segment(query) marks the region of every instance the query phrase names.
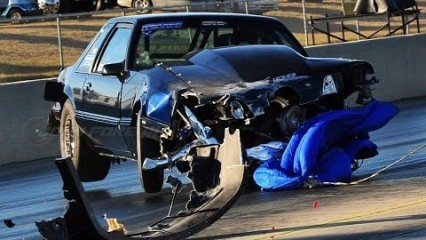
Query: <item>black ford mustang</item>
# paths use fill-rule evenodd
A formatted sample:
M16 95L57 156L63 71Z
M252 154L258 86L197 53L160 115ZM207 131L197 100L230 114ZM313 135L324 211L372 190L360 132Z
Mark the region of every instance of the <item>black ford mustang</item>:
M345 108L345 98L355 92L359 92L358 103L362 104L371 99L370 85L376 82L372 66L368 62L339 59L310 58L303 48L282 23L273 18L260 16L236 14L166 14L120 17L108 20L75 64L63 70L55 83L47 83L45 91L45 99L56 102L49 115L48 128L52 133L59 128L61 152L64 157L70 156L82 181L94 181L103 179L107 174L112 162L129 159L138 160L141 180L146 192L159 192L163 184L163 170L170 166L177 166L182 172L189 171L196 189L201 192L214 185L215 175L208 170L200 170L206 161L197 161L197 167L193 167L199 153L193 147L219 144L223 141L225 129L240 132L242 146L249 147L273 140L289 138L295 129L308 118L323 111ZM205 168L213 167L207 164Z

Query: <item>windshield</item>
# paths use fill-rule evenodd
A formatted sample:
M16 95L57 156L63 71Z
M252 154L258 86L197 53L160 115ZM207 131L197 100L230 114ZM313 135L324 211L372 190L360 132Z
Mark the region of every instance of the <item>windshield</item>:
M215 48L227 46L270 44L275 45L285 45L304 55L303 50L295 41L293 37L283 25L249 21L228 22L222 21L204 21L196 23L192 22L189 23L180 21L172 22L151 23L142 25L141 34L137 48L136 64L145 62L149 60L160 62L175 61L180 59L188 53L208 48Z

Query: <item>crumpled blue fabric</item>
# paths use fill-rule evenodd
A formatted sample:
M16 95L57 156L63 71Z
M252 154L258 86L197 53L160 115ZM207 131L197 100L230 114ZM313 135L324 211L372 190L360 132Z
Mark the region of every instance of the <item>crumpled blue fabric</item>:
M385 125L398 113L398 109L392 104L375 100L360 108L332 111L320 114L310 119L295 132L289 142L281 158L281 161L273 160L266 161L256 170L253 176L256 183L264 190L277 190L299 188L303 186L309 176L316 176L323 182L349 181L352 173L351 166L351 162L356 158L366 158L371 157L377 154L377 146L369 140L368 132L379 129Z
M283 153L287 145L287 143L280 141L273 141L263 144L250 148L247 149L247 157L262 161L266 161L274 159L277 160L277 159L281 159Z

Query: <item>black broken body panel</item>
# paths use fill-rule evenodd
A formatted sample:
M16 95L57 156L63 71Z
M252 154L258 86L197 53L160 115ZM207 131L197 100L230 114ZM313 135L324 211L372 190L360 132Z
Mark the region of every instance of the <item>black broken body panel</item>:
M299 98L299 103L303 104L317 100L321 97L321 90L324 77L330 74L339 74L343 72L349 72L351 67L360 64L369 67L367 63L364 62L339 59L329 59L307 58L301 55L292 49L285 46L275 45L255 45L251 46L241 46L229 48L207 49L197 53L189 58L187 65L173 67L173 70L185 80L197 94L200 99L201 103L205 103L209 98L213 97L222 96L226 94L239 95L246 101L255 101L259 93L264 93L271 97L275 95L277 91L283 87L289 87L296 91ZM346 87L350 88L352 84L348 80L345 87L341 81L340 91Z
M160 14L154 15L123 17L110 20L96 37L102 44L98 46L94 40L75 64L62 72L58 79L64 86L62 96L57 101L63 103L68 97L74 105L78 124L101 152L125 158L135 158L136 148L134 128L138 111L142 108L142 120L147 136L161 143L163 152L174 151L196 138L188 129L188 108L203 125L211 128L214 136L220 139L220 131L226 127L242 129L242 140L247 136L262 136L259 141L284 137L285 133L277 134L280 124L286 121L286 110L293 105L298 106L304 118L325 110L343 107L343 99L355 91L369 91L367 86L374 81L365 77L374 72L370 64L364 61L333 59L310 58L302 47L281 23L273 18L247 15L231 14ZM136 43L143 33L139 30L143 25L151 23L163 23L171 21L198 24L205 21L214 23L241 22L274 25L287 34L286 38L291 46L277 45L259 45L229 46L194 50L174 61L167 62L137 71L131 69ZM92 72L99 62L99 56L109 41L111 33L119 24L127 24L133 32L126 55L123 74L115 76ZM324 83L331 76L336 93L324 93ZM78 71L88 58L91 71ZM57 118L60 109L56 108Z
M343 108L343 99L368 82L362 82L361 77L368 73L373 73L370 65L363 61L355 61L339 59L328 59L308 58L285 46L271 45L259 45L257 46L240 46L227 48L207 49L188 56L185 63L181 63L177 66L167 65L176 75L190 86L185 93L183 104L191 107L198 119L213 129L214 135L220 139L220 134L224 128L229 127L241 129L244 143L248 146L258 144L267 140L289 137L288 134L275 134L279 128L277 121L268 121L272 119L280 118L280 113L285 107L293 104L305 106L305 113L311 115L325 110ZM323 85L326 75L332 75L338 92L327 96L323 96ZM167 114L162 111L166 125L172 126L173 115L173 109L180 108L174 105ZM241 107L242 111L241 116L236 116L231 112L234 107ZM249 141L243 136L253 136L253 131L258 141ZM278 102L279 109L273 108L274 102ZM152 92L162 92L159 89Z

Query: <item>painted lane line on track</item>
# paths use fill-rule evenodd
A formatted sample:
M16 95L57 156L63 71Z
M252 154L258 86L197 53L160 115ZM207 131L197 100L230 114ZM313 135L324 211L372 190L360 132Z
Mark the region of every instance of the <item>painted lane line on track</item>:
M426 207L426 199L421 199L423 200L418 200L392 207L382 209L374 211L367 211L363 213L355 215L337 219L331 220L327 220L323 223L307 226L303 229L297 230L292 230L287 232L281 233L278 232L258 235L256 238L250 238L253 239L259 240L264 239L280 239L284 237L291 237L291 235L299 234L305 232L318 229L323 229L333 224L340 223L349 222L347 221L363 218L378 216L393 212L400 210L421 206Z

